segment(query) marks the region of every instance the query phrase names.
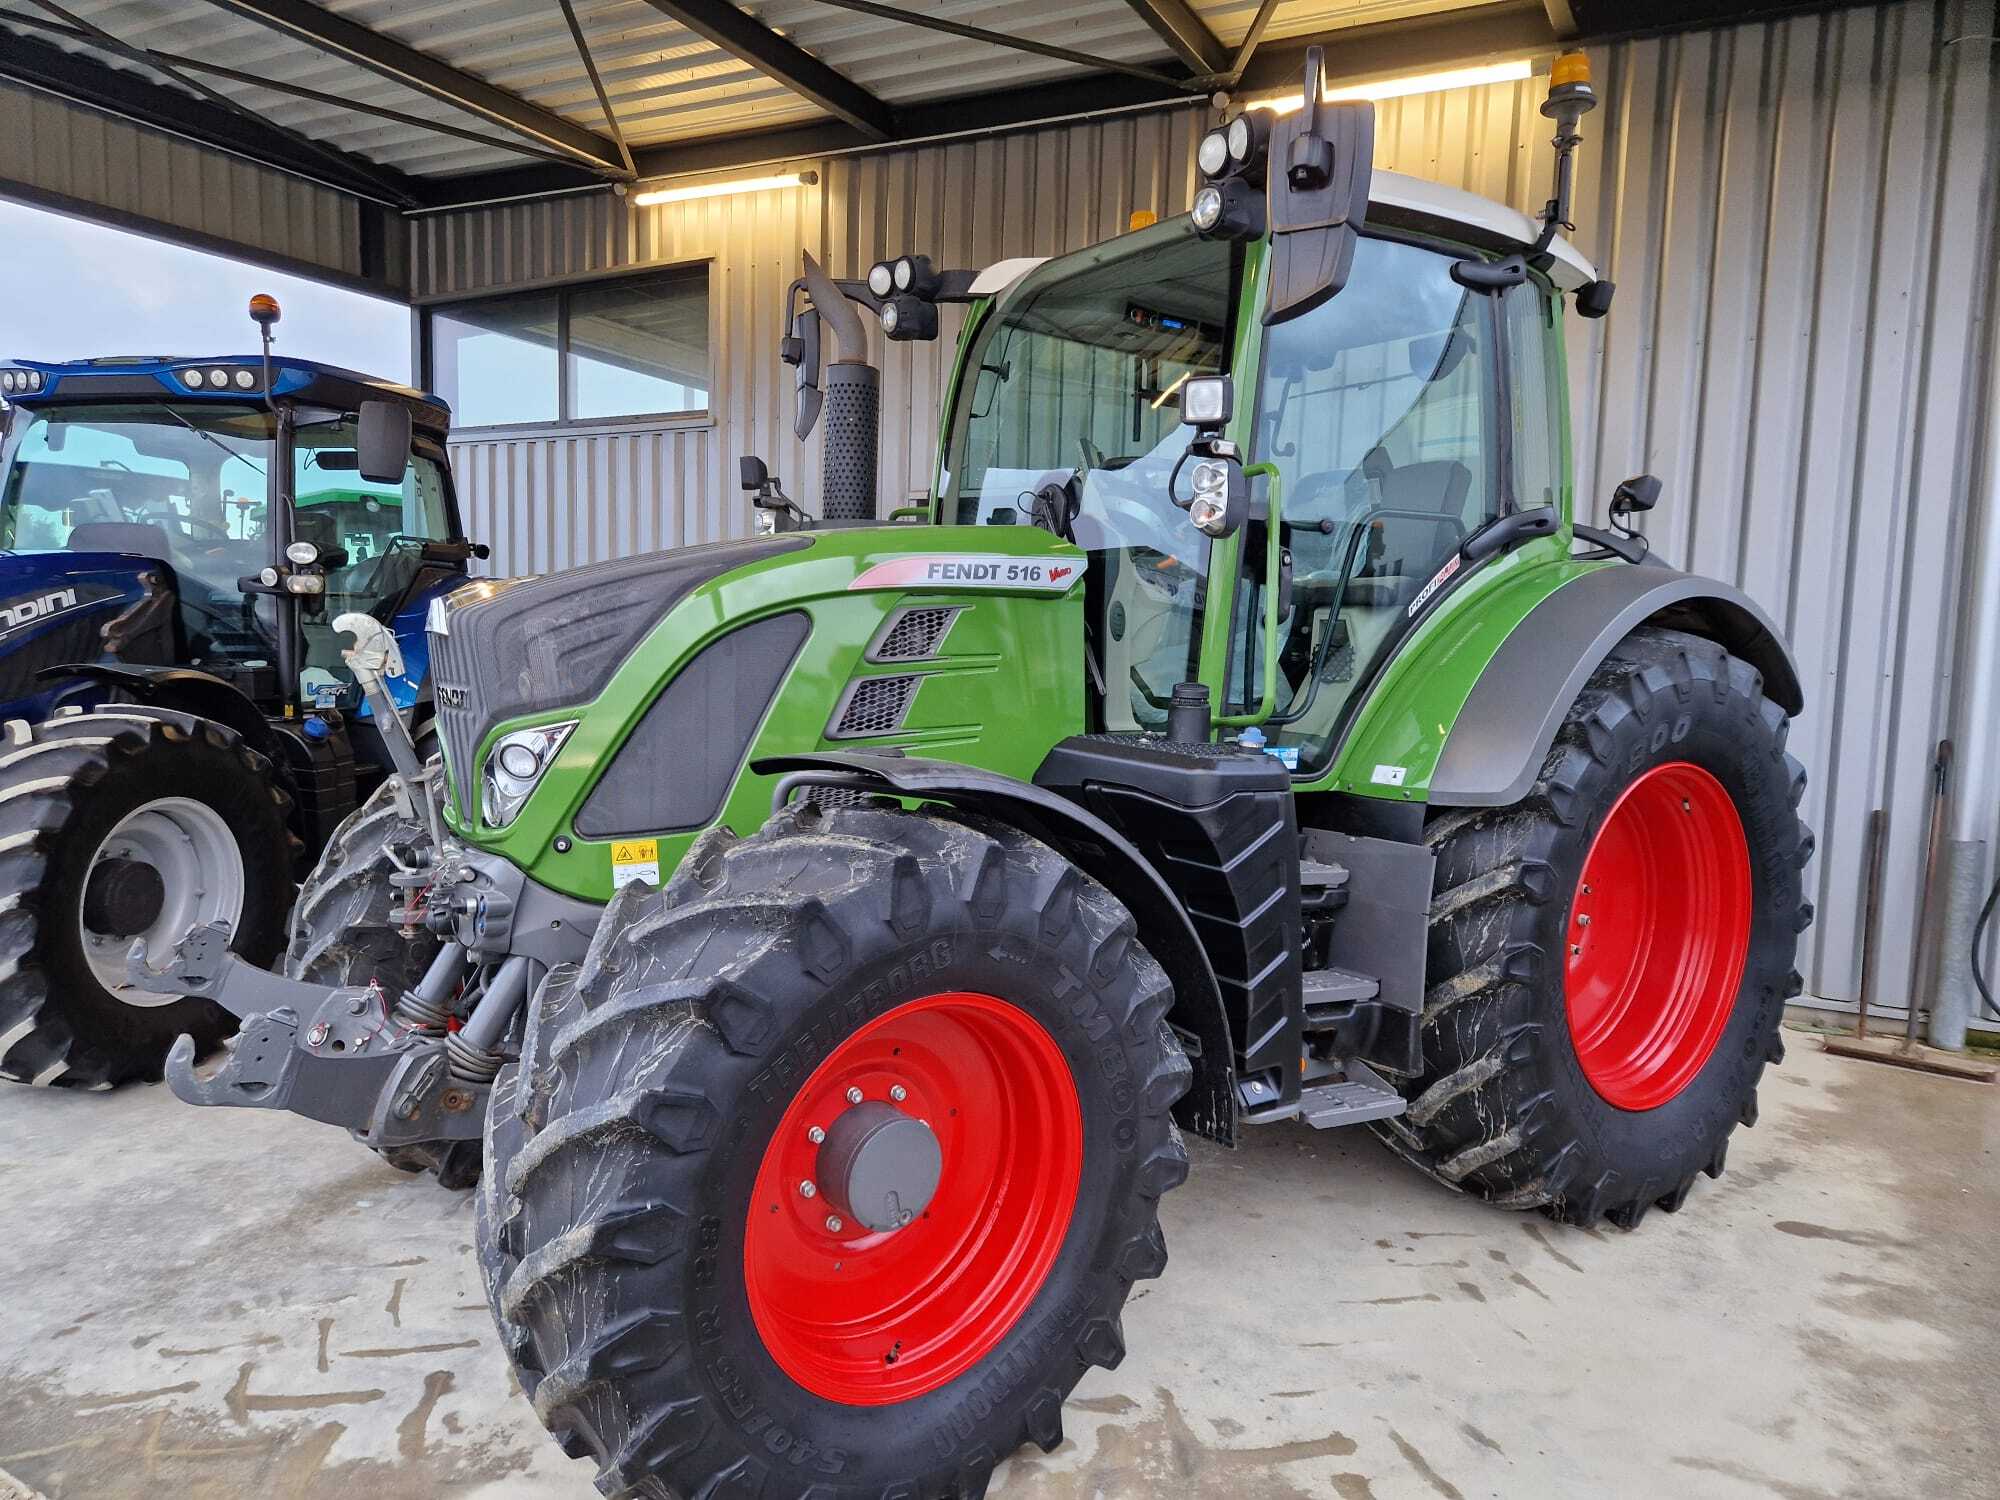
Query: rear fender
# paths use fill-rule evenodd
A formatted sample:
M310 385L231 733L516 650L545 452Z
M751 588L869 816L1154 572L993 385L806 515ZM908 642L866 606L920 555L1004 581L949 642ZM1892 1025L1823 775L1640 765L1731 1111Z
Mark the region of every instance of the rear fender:
M187 667L98 664L68 664L46 668L39 675L45 678L80 678L124 691L143 704L178 710L220 722L237 733L254 749L283 767L291 758L263 714L242 691L220 677Z
M1507 635L1484 668L1453 723L1430 780L1429 802L1449 806L1506 806L1519 801L1532 786L1564 717L1587 681L1616 646L1634 630L1647 625L1667 626L1714 640L1761 672L1765 693L1790 716L1802 711L1803 695L1797 669L1777 625L1751 598L1730 584L1657 566L1619 564L1583 574L1549 594Z
M1237 1124L1233 1042L1215 973L1189 916L1169 886L1126 838L1093 814L1051 790L1001 774L949 762L855 750L770 757L752 762L752 772L784 776L776 795L781 804L800 783L816 780L847 786L878 786L888 794L946 804L1009 824L1053 846L1120 900L1137 921L1141 941L1172 977L1176 998L1167 1018L1189 1049L1195 1082L1175 1111L1182 1128L1225 1145L1234 1144Z

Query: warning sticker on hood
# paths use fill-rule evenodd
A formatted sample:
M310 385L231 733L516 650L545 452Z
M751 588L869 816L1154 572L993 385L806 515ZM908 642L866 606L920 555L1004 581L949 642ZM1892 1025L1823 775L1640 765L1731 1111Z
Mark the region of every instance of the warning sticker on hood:
M866 569L848 585L849 590L906 589L933 588L948 589L1028 590L1059 593L1071 588L1081 575L1080 560L1029 559L1000 554L911 555L882 561Z

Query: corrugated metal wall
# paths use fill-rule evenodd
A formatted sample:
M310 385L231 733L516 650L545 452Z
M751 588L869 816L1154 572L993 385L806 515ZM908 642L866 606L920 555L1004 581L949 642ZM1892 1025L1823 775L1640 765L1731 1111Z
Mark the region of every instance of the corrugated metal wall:
M1579 487L1597 518L1616 479L1646 469L1667 481L1652 531L1669 560L1738 581L1785 623L1798 650L1810 701L1793 742L1812 772L1808 816L1822 837L1808 986L1843 1001L1856 994L1863 825L1872 806L1892 809L1883 999L1897 999L1912 956L1930 745L1949 729L1950 677L1980 400L1981 352L1990 336L1999 155L1993 0L1869 9L1621 44L1594 54L1604 107L1586 119L1576 238L1622 286L1616 310L1602 323L1571 322ZM842 275L909 248L956 266L1070 249L1121 230L1135 207L1171 214L1186 206L1202 110L1180 109L819 163L815 188L639 209L605 193L440 215L415 221L414 274L419 297L435 300L685 260L713 260L716 423L470 436L457 447L473 527L508 571L560 567L621 551L743 533L750 514L733 482L737 454L763 453L801 498L817 493L816 456L790 440L790 375L775 360L782 292L809 248ZM1551 165L1539 82L1413 97L1379 106L1377 163L1538 210ZM936 345L890 345L885 357L884 489L894 497L928 485L936 404L956 323Z
M0 192L180 239L235 255L264 255L289 266L350 280L376 272L385 286L400 286L405 279L400 220L389 215L385 267L365 267L361 257L361 206L355 199L275 170L28 89L0 83Z

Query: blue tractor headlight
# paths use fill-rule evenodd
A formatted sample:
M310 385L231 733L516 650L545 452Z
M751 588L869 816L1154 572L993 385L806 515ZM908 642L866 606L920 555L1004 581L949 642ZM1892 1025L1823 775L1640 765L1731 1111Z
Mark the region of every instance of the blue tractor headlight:
M497 740L487 759L483 778L482 821L495 829L508 827L556 757L562 744L577 725L575 720L511 732Z

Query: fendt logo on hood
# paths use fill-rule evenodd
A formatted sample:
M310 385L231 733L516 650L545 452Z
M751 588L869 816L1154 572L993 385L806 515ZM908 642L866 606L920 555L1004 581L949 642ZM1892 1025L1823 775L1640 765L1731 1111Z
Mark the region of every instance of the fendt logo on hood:
M14 603L0 605L0 634L77 606L78 598L75 588L62 588L39 596Z
M469 700L468 690L464 687L439 683L433 687L438 702L443 706L456 709L465 707Z

